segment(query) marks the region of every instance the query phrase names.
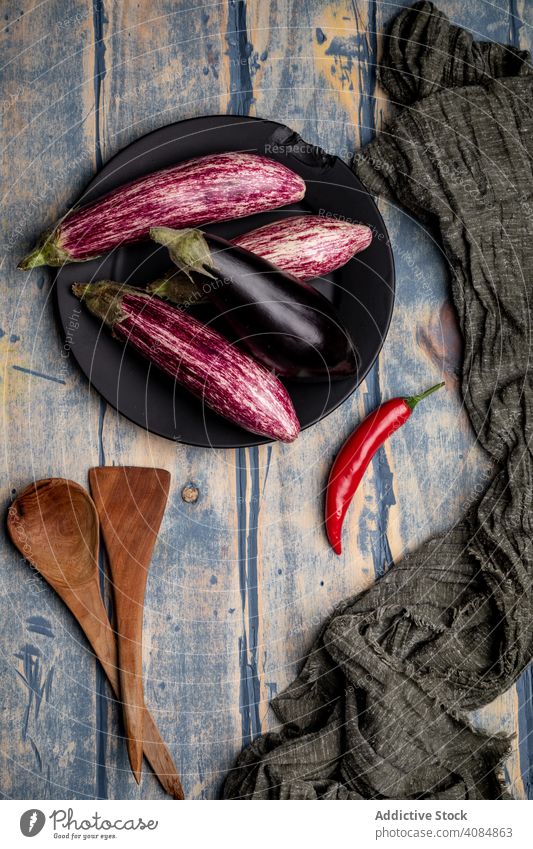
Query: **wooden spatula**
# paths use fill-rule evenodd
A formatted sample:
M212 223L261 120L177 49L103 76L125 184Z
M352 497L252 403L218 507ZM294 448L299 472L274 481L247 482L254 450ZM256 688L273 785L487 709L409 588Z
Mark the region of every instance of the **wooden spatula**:
M129 757L132 770L137 780L140 781L143 748L144 700L142 677L142 634L145 587L152 554L166 506L170 483L170 475L166 470L140 467L100 467L89 470L90 487L99 517L114 589L119 661L119 671Z
M7 524L8 533L16 547L59 595L78 621L103 668L118 700L120 695L116 638L111 626L100 594L98 565L99 525L95 505L85 489L73 481L55 478L34 482L18 496L9 509ZM184 799L181 783L170 754L150 713L144 710L144 752L165 790L176 799Z

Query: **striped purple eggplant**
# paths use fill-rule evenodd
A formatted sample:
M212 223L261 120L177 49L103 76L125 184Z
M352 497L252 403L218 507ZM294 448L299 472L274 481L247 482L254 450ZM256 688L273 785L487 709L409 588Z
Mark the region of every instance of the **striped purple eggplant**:
M366 249L372 241L372 230L365 225L356 224L316 215L300 215L278 220L232 239L232 244L243 248L269 261L283 271L304 282L323 276L345 264L356 254ZM150 291L179 304L194 303L205 299L188 277L177 269L172 269L162 278L156 280L148 287Z
M346 264L354 255L368 247L372 240L372 230L368 227L318 215L305 215L291 217L271 223L233 239L232 243L262 257L286 272L303 281L307 281L324 275Z
M273 439L291 443L298 435L300 427L291 399L282 383L264 367L232 345L223 337L191 316L144 292L125 285L108 281L103 281L93 284L76 284L72 287L75 295L84 301L91 312L107 324L117 338L128 344L221 415L249 431Z
M179 228L243 217L301 200L305 193L305 183L299 176L285 166L271 159L251 153L229 152L192 159L173 167L155 172L119 187L93 203L72 211L60 221L52 233L45 235L35 249L19 264L19 268L27 269L42 265L60 266L67 262L86 261L122 245L146 238L152 226L166 226Z

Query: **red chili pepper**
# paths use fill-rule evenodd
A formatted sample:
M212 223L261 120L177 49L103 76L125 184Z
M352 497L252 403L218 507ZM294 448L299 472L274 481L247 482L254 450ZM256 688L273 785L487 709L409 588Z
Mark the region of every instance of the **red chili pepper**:
M341 539L343 520L355 493L373 456L386 439L390 436L409 419L416 405L424 398L446 384L439 383L419 395L404 398L400 397L389 400L370 413L348 438L342 447L333 464L328 482L326 497L326 528L329 541L335 552L341 555Z

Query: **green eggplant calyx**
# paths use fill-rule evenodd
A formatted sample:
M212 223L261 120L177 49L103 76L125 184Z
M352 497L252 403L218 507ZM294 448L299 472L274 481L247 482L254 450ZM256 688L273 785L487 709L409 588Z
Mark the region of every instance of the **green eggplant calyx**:
M122 298L131 288L112 281L104 280L94 283L78 283L72 285L72 290L75 296L82 300L93 314L102 319L110 328L124 320L126 316L122 308ZM143 294L135 291L135 294Z
M193 271L215 279L215 275L211 272L212 260L210 251L203 233L199 230L192 228L177 230L161 227L150 229L150 236L153 240L167 248L173 262L189 277Z
M191 305L200 301L205 300L205 296L200 292L190 278L179 270L174 268L172 271L153 281L147 286L147 291L159 297L181 305Z
M17 267L22 270L28 270L45 265L55 267L59 267L71 261L71 257L69 253L60 247L58 243L58 233L54 231L43 236L35 248L26 256L21 261Z

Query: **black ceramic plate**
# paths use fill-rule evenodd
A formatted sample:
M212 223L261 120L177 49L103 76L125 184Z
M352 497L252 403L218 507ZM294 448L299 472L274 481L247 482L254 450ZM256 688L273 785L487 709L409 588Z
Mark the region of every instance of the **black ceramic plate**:
M371 246L329 277L314 281L317 288L334 303L358 350L360 367L356 376L336 382L286 383L303 429L317 422L347 398L366 375L380 351L389 326L394 302L394 267L387 232L374 201L357 178L341 160L303 142L301 138L283 125L259 119L227 116L210 116L176 123L142 137L111 159L89 185L81 200L87 202L128 181L186 159L217 152L241 150L263 154L282 162L306 179L307 191L301 204L206 228L227 238L298 211L343 217L372 226L374 237ZM174 382L117 341L83 308L76 331L69 330L73 310L81 305L71 292L71 283L109 279L141 286L165 271L169 266L168 253L148 242L119 248L100 260L63 266L56 275L56 291L60 320L76 361L95 389L127 418L152 432L187 444L216 447L243 447L269 442L249 433L216 415Z

